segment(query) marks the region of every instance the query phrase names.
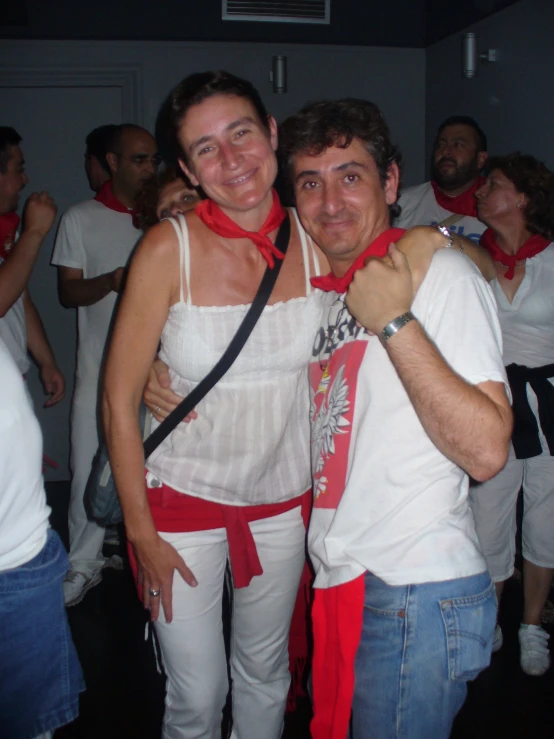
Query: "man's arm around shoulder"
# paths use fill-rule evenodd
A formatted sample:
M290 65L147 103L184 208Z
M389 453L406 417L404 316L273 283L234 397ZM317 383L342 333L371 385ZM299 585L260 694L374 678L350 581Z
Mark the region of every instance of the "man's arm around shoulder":
M512 413L503 382L489 379L473 386L453 370L417 320L412 320L383 343L389 357L427 434L440 451L478 481L490 479L502 469L507 460L512 428ZM380 260L371 260L365 268L356 273L347 297L347 304L352 315L371 332L379 335L389 322L410 310L413 298L411 275L405 257L393 246L390 251L392 267Z

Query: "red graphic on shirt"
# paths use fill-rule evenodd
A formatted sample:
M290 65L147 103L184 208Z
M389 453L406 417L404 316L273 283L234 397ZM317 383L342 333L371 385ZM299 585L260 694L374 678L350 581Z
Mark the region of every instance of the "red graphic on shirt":
M311 392L311 403L310 407L312 468L314 492L314 507L330 509L336 509L345 489L357 386L358 374L367 345L367 336L363 330L358 329L357 333L363 333L363 340L356 340L354 336L341 346L335 349L324 370L322 370L319 361L311 362L309 369L309 376Z

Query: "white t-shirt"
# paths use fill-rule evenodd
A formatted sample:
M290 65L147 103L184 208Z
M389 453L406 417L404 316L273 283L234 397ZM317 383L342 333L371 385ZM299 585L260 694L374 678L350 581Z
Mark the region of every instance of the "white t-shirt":
M22 294L6 313L4 317L0 318L0 337L8 348L18 367L22 376L28 372L30 365L30 361L27 349L27 342L25 312L24 307L23 296ZM0 258L0 265L4 260Z
M453 215L453 213L440 206L437 202L431 182L430 181L420 185L407 188L402 194L398 202L402 209L401 214L394 225L400 228L408 228L420 225L434 225ZM453 232L471 239L477 243L486 227L481 221L474 217L465 216L448 228Z
M0 489L0 571L15 568L31 560L40 552L46 541L50 509L46 503L42 473L42 438L40 428L29 399L21 374L5 344L0 339L0 371L2 378L0 385L0 467L2 478Z
M351 580L369 570L391 585L414 584L470 576L486 570L467 499L468 478L464 471L445 457L428 437L380 340L359 329L335 291L327 294L327 320L316 338L310 367L312 442L312 465L315 501L309 531L309 550L316 572L315 587L328 588ZM435 255L411 309L452 368L472 385L491 380L506 383L502 354L501 334L493 293L474 265L458 251L442 250ZM339 310L338 328L330 333L335 348L325 371L321 370L320 350L325 341L325 329L336 325Z
M133 249L142 233L133 226L132 215L115 211L94 200L89 200L70 208L61 219L52 259L52 265L81 269L85 279L93 278L126 265ZM78 343L76 381L76 397L80 402L95 403L101 362L117 297L117 293L111 292L95 304L78 308Z

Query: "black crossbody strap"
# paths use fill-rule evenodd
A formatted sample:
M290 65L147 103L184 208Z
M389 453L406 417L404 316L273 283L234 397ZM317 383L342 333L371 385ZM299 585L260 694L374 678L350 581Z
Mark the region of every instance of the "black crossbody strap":
M271 294L284 260L277 259L273 268L267 267L255 297L250 307L223 356L206 376L167 417L144 442L144 448L145 460L151 454L182 420L186 415L190 413L230 368L240 353L264 309ZM290 221L288 213L279 230L275 244L280 251L285 254L288 247L290 236Z

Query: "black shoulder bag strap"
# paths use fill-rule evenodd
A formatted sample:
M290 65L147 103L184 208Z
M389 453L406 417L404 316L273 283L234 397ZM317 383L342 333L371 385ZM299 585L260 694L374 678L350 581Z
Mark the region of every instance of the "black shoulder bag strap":
M284 260L276 259L273 268L267 267L255 297L249 309L222 357L208 374L164 420L144 442L144 448L145 460L171 432L198 404L230 368L240 353L263 311L271 294ZM288 213L281 225L276 240L275 245L284 255L288 247L290 236L290 221Z

